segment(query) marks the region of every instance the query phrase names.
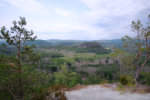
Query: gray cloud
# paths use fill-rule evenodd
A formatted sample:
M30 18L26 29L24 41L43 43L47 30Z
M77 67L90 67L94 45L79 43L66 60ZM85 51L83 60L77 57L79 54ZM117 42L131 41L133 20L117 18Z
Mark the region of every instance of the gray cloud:
M83 8L81 7L77 7L80 5L74 3L74 8L70 9L67 8L66 5L56 6L50 1L52 0L43 0L46 1L41 3L37 0L3 0L3 2L6 2L28 13L25 13L30 22L29 27L37 32L42 33L38 34L39 38L44 39L48 38L71 39L82 39L87 40L92 39L90 40L103 39L113 39L120 38L125 35L129 35L132 36L135 34L132 34L130 30L131 21L134 20L140 19L144 22L146 22L147 16L150 12L150 4L149 0L78 0L86 7L83 11L83 9L79 12L75 9ZM30 17L30 13L34 13L36 17L37 18L34 18ZM47 33L43 36L41 35L45 32ZM51 4L50 8L47 4ZM55 1L56 4L59 1Z
M145 20L145 16L146 18L149 12L148 9L150 9L150 2L149 2L146 0L109 0L80 0L84 3L91 9L83 14L85 15L84 21L90 25L90 27L98 27L92 32L97 32L97 35L102 34L107 34L105 38L119 38L125 35L127 35L134 36L131 33L130 25L132 20L136 20L138 19ZM98 28L102 30L104 31L99 31ZM106 33L103 33L104 32Z

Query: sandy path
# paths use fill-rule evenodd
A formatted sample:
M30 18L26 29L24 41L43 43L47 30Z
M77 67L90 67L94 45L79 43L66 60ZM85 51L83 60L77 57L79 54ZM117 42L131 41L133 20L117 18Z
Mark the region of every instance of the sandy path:
M121 94L120 92L111 90L111 89L100 86L96 85L98 86L89 86L85 88L79 90L69 91L65 92L67 99L68 100L150 100L150 94L135 94L127 93Z

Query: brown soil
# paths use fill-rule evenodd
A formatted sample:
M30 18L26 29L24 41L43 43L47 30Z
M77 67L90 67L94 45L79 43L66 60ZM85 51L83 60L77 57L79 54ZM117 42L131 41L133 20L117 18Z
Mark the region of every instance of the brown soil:
M136 89L135 93L146 94L146 93L150 93L150 86L140 85L142 86L140 86Z
M75 86L75 87L67 89L64 90L66 91L71 91L78 90L88 87L90 85L81 85L79 84Z

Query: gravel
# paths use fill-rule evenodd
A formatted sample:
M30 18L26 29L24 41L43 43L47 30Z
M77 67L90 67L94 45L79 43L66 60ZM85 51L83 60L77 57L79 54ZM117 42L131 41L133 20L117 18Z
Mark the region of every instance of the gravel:
M67 98L67 100L150 100L150 94L137 94L125 93L121 93L117 91L112 91L114 90L105 87L99 86L101 85L95 86L95 85L93 86L89 86L85 88L79 90L67 91L66 90L65 94Z

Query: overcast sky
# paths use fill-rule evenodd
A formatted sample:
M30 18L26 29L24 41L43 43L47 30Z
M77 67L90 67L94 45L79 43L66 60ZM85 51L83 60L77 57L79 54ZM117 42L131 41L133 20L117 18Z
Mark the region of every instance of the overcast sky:
M147 19L147 15L150 14L150 0L0 0L0 28L4 25L9 28L12 24L13 19L14 20L18 20L19 16L21 16L26 17L27 23L27 28L29 29L33 29L34 33L38 36L38 39L59 39L88 40L111 39L118 39L126 35L128 35L133 36L134 34L129 30L131 30L130 26L132 20L136 20L138 19L145 20Z

